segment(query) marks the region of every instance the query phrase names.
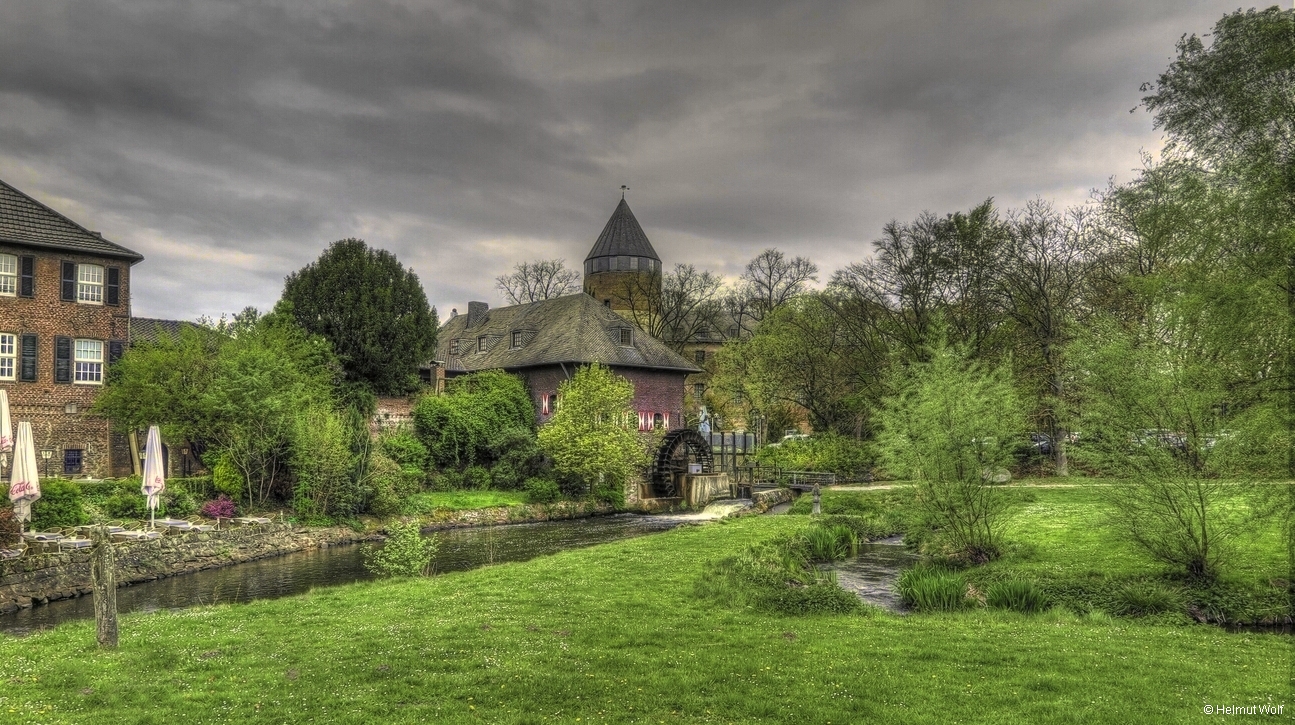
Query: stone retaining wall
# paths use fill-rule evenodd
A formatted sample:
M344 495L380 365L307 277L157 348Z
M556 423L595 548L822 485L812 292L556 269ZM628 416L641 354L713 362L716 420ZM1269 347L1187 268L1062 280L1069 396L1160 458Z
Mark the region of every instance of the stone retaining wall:
M365 534L341 527L313 529L282 523L212 532L167 536L157 540L114 544L119 586L225 566L288 553L375 538L377 534ZM91 550L81 549L69 552L31 555L19 559L0 562L0 614L37 604L91 593L90 563Z

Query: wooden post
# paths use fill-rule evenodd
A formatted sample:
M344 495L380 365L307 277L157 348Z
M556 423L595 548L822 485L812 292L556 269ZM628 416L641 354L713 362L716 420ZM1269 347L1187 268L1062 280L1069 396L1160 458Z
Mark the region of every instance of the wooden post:
M91 570L97 639L101 647L115 649L118 645L118 634L116 592L115 558L109 535L105 526L94 527L93 537L95 542L92 552Z
M812 514L816 516L821 514L821 492L819 483L815 481L812 492L813 494L813 507Z

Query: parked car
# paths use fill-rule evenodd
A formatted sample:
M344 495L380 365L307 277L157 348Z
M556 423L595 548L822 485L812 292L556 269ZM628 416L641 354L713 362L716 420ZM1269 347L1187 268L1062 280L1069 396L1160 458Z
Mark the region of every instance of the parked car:
M1053 452L1053 440L1047 433L1039 432L1032 432L1017 442L1013 450L1015 458L1022 463L1038 458L1051 456Z
M767 445L767 447L777 447L786 442L791 441L806 440L810 438L810 434L806 434L798 432L791 431L784 434L783 438L779 441Z

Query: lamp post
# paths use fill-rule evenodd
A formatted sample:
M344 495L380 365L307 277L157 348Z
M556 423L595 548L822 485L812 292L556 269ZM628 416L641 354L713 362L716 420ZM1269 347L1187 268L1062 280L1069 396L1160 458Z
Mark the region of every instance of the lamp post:
M49 479L49 463L53 455L53 451L49 449L42 449L40 452L41 457L44 461L45 477Z

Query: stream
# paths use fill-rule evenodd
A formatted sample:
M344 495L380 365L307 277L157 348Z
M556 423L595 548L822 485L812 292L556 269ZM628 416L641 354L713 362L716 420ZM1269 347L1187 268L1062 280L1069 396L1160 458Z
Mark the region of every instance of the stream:
M905 610L896 587L901 572L917 563L918 557L904 548L900 536L860 544L858 556L853 559L839 562L832 567L836 572L838 584L843 588L856 594L865 602L892 612L901 613Z

